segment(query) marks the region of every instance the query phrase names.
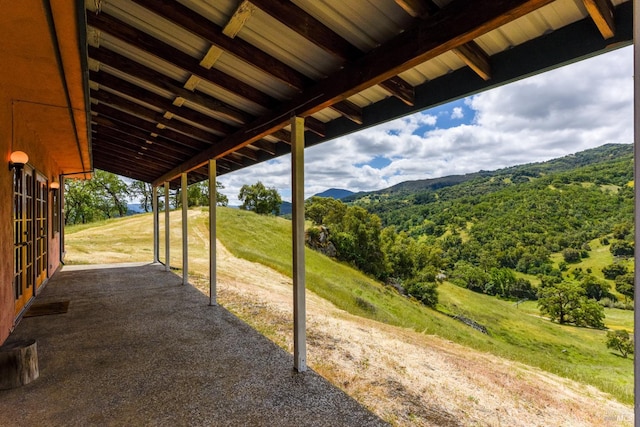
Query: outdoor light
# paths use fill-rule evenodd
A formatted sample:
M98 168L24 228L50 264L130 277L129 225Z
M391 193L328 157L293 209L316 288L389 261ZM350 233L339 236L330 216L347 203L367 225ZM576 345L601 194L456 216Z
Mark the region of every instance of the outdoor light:
M49 186L50 190L56 190L60 188L60 186L59 182L53 181L52 181Z
M10 170L14 169L18 171L22 169L24 165L28 162L29 158L25 152L21 151L15 151L10 154L9 169Z

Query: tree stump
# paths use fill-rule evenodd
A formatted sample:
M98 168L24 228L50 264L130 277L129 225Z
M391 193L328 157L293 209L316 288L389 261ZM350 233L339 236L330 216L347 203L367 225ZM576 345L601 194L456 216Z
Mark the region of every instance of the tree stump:
M22 340L8 343L0 347L0 389L9 389L19 387L29 383L38 378L39 374L38 366L37 347L36 340L31 339L29 340Z

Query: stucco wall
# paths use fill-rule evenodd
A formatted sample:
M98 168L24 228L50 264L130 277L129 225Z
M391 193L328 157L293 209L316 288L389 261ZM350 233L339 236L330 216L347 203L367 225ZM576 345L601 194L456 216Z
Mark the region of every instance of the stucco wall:
M0 98L0 150L4 161L0 166L0 343L5 341L14 325L14 306L15 302L13 291L13 221L12 186L13 172L9 170L8 165L10 154L13 150L23 150L29 155L29 164L37 171L43 174L51 182L53 178L59 182L60 167L52 160L50 151L56 147L46 147L40 141L39 135L30 129L28 123L28 118L15 116L11 99ZM60 237L59 233L52 233L53 225L51 218L52 202L52 195L49 191L48 273L50 277L60 265L59 241Z
M12 251L13 242L12 211L11 195L12 191L12 174L7 168L11 147L11 105L10 100L0 98L0 151L5 164L0 166L0 292L0 342L4 341L12 328L14 313L14 299L12 289L13 256Z

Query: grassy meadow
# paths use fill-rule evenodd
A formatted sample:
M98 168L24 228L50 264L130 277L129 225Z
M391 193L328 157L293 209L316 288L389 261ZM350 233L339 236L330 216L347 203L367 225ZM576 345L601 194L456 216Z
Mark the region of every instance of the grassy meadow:
M517 305L513 302L475 293L446 282L439 287L440 302L437 310L429 309L349 267L308 249L306 250L307 288L345 311L379 321L412 329L425 334L434 334L466 346L530 365L593 386L612 395L621 402L629 404L633 403L633 356L626 360L605 347L605 331L560 325L541 318L535 302L527 302ZM218 212L217 226L219 239L231 253L238 257L261 263L290 276L291 272L291 223L281 218L258 216L253 213L222 207ZM148 261L152 259L151 214L140 214L132 217L95 223L90 225L66 227L66 242L69 260L73 263L89 262L82 254L93 252L115 253L112 262ZM189 222L189 231L199 236L190 237L190 251L206 252L205 245L202 235L208 224L206 211L195 212ZM606 309L605 325L609 328L623 328L631 331L633 327L633 311ZM485 326L490 334L485 335L450 317L450 315L463 315ZM172 238L172 265L180 266L177 257L181 243L179 238ZM193 274L207 275L207 270L196 264L189 264ZM594 271L598 270L596 257L592 257ZM179 235L179 226L172 228L172 233ZM178 221L179 211L171 215Z

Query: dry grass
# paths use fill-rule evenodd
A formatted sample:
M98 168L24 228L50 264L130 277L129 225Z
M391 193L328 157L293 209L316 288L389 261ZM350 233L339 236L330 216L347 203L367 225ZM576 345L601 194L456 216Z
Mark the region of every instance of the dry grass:
M440 338L356 317L338 309L315 295L308 294L308 328L307 339L308 363L316 371L393 425L404 426L451 426L464 425L497 426L579 426L632 425L633 410L592 387L555 376L544 371L475 351ZM219 262L223 272L218 279L218 294L220 303L285 349L292 353L292 288L290 279L264 267L233 257L218 243ZM193 278L197 287L208 294L208 278ZM228 272L243 272L240 280Z

